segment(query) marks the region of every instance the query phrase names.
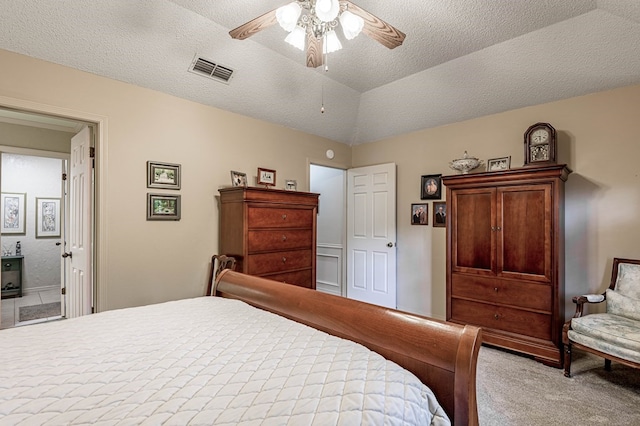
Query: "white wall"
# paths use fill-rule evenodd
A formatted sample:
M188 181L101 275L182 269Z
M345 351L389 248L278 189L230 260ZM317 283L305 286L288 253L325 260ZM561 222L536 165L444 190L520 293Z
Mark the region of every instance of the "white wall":
M60 248L54 244L60 242L62 238L36 238L36 198L62 198L61 181L62 163L61 159L2 153L1 184L3 193L26 193L25 200L26 206L25 235L2 235L0 239L3 248L10 249L15 255L15 243L20 241L24 258L22 283L24 292L44 287L53 286L60 287L61 266L60 255Z

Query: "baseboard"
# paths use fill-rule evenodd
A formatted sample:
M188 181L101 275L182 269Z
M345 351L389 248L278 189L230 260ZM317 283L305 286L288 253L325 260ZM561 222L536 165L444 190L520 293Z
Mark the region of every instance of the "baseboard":
M60 291L61 287L58 285L55 285L51 286L44 286L29 288L23 288L22 291L23 292L23 296L35 293L46 291L50 291L55 290Z

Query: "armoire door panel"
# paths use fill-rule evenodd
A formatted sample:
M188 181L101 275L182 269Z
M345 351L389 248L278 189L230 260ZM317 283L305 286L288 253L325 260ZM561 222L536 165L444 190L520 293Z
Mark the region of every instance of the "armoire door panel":
M494 243L492 223L493 209L495 194L495 190L491 189L487 190L478 190L458 191L453 201L455 205L454 211L455 219L451 222L453 227L453 238L456 242L453 254L453 270L460 272L491 273L495 268Z
M498 225L500 229L498 233L498 266L497 270L500 276L520 277L540 281L551 281L551 214L550 195L551 185L529 185L502 188L498 189Z

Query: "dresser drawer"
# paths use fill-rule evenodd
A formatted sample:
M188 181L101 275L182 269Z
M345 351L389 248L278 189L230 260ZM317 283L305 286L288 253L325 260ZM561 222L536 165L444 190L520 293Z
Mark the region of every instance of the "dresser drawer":
M306 209L272 208L248 206L248 225L250 229L261 228L285 227L296 228L312 228L314 221L314 210Z
M280 229L282 230L252 230L248 232L248 249L249 253L264 251L285 250L303 248L311 248L311 244L313 240L312 229L300 230Z
M542 314L511 308L452 298L451 303L452 320L483 327L511 332L542 339L551 339L551 315Z
M277 274L263 275L266 278L277 281L289 284L294 284L298 286L309 288L313 288L312 283L312 274L310 269L306 270L298 271Z
M247 261L247 273L251 275L262 275L272 273L283 272L297 269L310 268L312 264L312 250L293 250L291 251L286 251L249 255Z
M467 298L495 303L512 305L518 307L533 309L549 312L549 310L552 305L552 294L551 285L530 283L519 281L484 277L453 274L452 279L451 292L453 297Z

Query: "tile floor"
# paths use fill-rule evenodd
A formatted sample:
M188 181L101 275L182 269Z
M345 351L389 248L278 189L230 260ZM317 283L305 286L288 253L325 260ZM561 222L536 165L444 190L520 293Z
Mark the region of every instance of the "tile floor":
M1 299L1 306L0 329L3 329L42 322L54 319L59 319L60 317L55 317L22 322L19 322L19 308L22 306L28 306L55 302L60 301L60 289L54 289L26 294L21 297Z

